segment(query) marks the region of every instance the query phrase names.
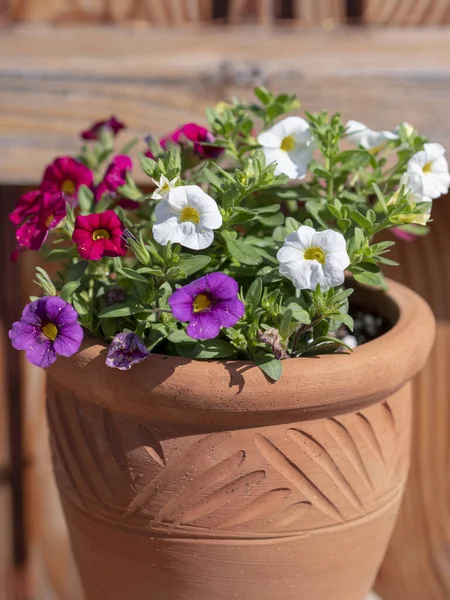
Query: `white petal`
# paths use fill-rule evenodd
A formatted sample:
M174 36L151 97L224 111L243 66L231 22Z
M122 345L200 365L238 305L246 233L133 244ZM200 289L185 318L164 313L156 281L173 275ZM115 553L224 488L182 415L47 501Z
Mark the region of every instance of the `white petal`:
M263 147L263 149L267 148L276 149L280 148L281 142L282 142L282 138L271 130L260 133L257 139L258 143Z
M223 222L222 217L219 210L208 212L201 214L200 219L200 223L199 223L202 228L217 229L221 227Z
M307 172L308 167L312 159L313 149L313 144L298 146L292 151L288 153L290 159L294 164L296 168L297 172L297 179L301 179L305 177Z
M307 226L301 225L298 230L288 235L284 243L286 245L288 245L303 251L312 246L312 241L313 237L316 232L314 228Z
M286 263L284 264L300 261L302 261L304 256L304 252L299 248L292 245L285 245L278 250L277 254L277 258L280 263Z
M156 219L158 224L169 219L173 217L177 217L179 213L170 205L166 196L164 199L155 206L155 213Z
M179 224L177 217L171 217L153 225L152 233L153 231L153 236L156 242L162 245L166 245L169 241L173 241L172 237Z
M279 127L282 132L283 130L283 138L291 135L295 138L297 135L306 134L311 137L309 125L307 121L300 117L295 116L291 116L284 119L275 125L273 129Z
M153 234L156 241L161 244L166 245L169 241L173 243L178 243L185 247L195 250L205 249L210 246L214 238L213 232L209 229L200 227L191 222L186 222L180 223L172 221L168 221L153 226Z
M441 144L437 143L425 143L424 146L424 151L427 155L427 162L434 162L445 154L445 149Z
M332 230L324 230L326 231L316 232L311 239L311 246L317 246L323 250L327 254L331 252L342 251L346 251L346 242L344 236L339 232Z
M180 211L184 208L189 205L187 194L187 187L197 187L195 186L178 186L170 191L167 196L167 200L172 207L178 211Z
M194 208L200 214L210 212L218 212L218 207L216 201L202 190L200 187L194 185L185 186L187 201L188 199L188 205Z
M423 149L412 156L410 160L408 162L407 168L408 172L417 166L419 166L423 169L423 166L429 162L428 154Z
M450 185L450 178L448 174L437 174L429 173L424 176L423 181L423 191L424 195L434 199L438 198L442 195L447 193Z
M312 271L311 266L314 261L301 260L296 262L282 263L279 268L280 274L291 280L295 287L300 290L305 289L315 289L316 286L313 287L312 278Z
M328 253L326 259L324 266L324 271L329 269L334 270L338 270L343 272L350 264L350 260L346 250L340 250Z
M276 167L274 173L276 175L285 174L291 179L298 179L298 172L297 167L290 157L288 153L280 149L264 148L263 149L267 165L274 163L276 163Z

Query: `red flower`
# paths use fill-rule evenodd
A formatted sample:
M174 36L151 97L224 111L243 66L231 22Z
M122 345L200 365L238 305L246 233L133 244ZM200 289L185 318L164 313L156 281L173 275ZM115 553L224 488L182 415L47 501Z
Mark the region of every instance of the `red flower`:
M75 200L80 186L84 185L91 187L93 183L93 174L91 170L83 164L70 157L66 156L55 159L55 161L46 167L40 189L54 193L59 192L63 193L66 200Z
M118 188L122 186L126 183L126 175L132 168L132 161L127 155L119 155L114 157L106 171L102 182L95 188L95 197L96 201L100 200L104 193L108 193L113 195L116 194Z
M225 149L206 145L203 143L214 143L216 139L212 133L205 128L194 123L187 123L170 134L161 138L159 142L162 148L166 150L170 143L186 146L186 142L192 142L194 154L203 159L209 159L218 158L224 151ZM155 158L151 150L147 150L144 155L150 158Z
M85 130L81 132L81 137L86 140L98 140L100 132L104 128L109 128L112 132L115 137L119 131L126 128L126 125L118 120L113 114L112 116L107 119L102 121L98 121L92 124L90 128Z
M98 260L104 257L110 257L125 256L127 249L126 244L122 237L125 227L117 215L113 210L108 210L101 213L82 216L78 216L75 221L75 227L72 239L78 247L78 251L81 257L90 260Z
M62 220L66 215L66 203L62 193L51 193L42 191L28 193L20 199L17 207L10 216L10 218L16 226L20 224L16 231L16 237L19 248L29 248L33 250L39 250L42 246L46 239L50 230L55 228ZM29 204L28 209L22 210L20 205L22 201L23 207L33 197L33 205ZM29 197L24 202L25 196Z
M12 223L17 226L25 220L25 219L38 212L39 208L39 196L41 195L41 191L35 190L26 193L20 197L18 201L14 210L10 213L9 218Z

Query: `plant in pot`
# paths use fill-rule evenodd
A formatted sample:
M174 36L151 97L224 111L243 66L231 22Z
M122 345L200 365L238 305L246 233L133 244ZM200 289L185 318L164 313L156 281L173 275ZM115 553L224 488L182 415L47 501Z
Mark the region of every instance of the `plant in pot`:
M372 585L393 528L408 471L411 416L411 379L422 367L433 343L434 321L427 304L409 289L382 278L380 265L393 263L387 256L391 243L379 239L385 229L424 231L430 218L432 199L447 190L450 180L442 146L428 143L406 122L392 131L375 132L356 122L343 123L339 114L286 115L299 107L296 97L257 88L255 102L221 103L208 112L209 129L190 123L159 140L149 136L139 162L154 190L145 194L134 181L129 153L135 141L115 154L115 138L124 125L114 118L96 124L82 134L86 142L79 156L58 158L46 169L40 189L22 196L10 218L17 228L17 252L30 247L60 265L55 278L39 267L35 278L45 295L32 299L10 331L11 342L34 364L48 368L48 412L55 471L75 555L88 600L143 600L155 595L164 600L303 598L307 600L362 600Z

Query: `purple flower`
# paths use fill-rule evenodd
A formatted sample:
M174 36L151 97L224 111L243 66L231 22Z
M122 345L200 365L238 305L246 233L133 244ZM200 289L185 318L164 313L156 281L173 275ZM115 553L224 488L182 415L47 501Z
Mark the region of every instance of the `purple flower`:
M81 132L81 137L86 140L98 140L102 129L105 128L110 129L114 136L116 136L118 132L127 127L124 123L119 121L113 114L112 116L105 120L101 120L96 122L91 125L91 127Z
M83 339L83 331L78 321L78 314L70 304L58 297L45 296L28 304L23 311L21 319L13 324L9 334L13 346L18 350L25 350L28 361L34 365L45 368L50 366L56 359L58 355L69 357L77 352Z
M133 365L143 361L150 353L146 348L139 336L131 332L122 332L115 335L110 345L106 360L107 367L116 368L122 370L129 370Z
M187 334L196 339L211 339L217 337L221 327L232 327L245 313L244 305L238 298L238 284L232 277L220 272L206 275L187 285L177 290L169 297L168 302L172 310L174 317L182 321L188 321Z

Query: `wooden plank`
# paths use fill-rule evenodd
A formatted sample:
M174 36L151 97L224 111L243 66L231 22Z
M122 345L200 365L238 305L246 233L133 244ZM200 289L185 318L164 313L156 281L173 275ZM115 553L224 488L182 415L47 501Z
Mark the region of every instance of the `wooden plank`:
M364 0L364 22L370 24L396 26L411 25L419 25L432 26L448 24L450 17L450 0L414 0L414 3L409 0Z

